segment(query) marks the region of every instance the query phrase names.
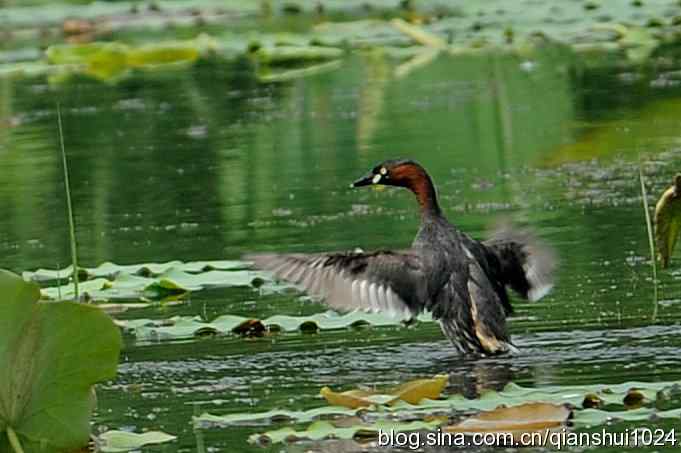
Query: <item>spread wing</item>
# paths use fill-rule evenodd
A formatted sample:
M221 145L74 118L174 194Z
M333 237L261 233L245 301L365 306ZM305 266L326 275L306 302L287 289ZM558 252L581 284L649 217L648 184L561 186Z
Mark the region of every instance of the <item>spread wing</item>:
M324 298L324 302L332 308L347 311L356 309L384 312L402 318L410 318L422 311L427 297L422 263L419 257L408 252L379 251L372 253L295 254L285 255L250 255L245 258L254 262L257 267L270 271L278 278L300 285L311 295Z

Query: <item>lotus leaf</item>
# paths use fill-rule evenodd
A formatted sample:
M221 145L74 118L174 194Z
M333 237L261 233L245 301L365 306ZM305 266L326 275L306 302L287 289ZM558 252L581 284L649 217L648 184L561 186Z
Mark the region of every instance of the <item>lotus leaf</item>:
M133 450L137 450L142 447L148 445L165 443L175 440L177 437L163 432L155 431L150 431L140 434L123 431L108 431L98 436L99 446L99 451L104 453L125 452Z
M121 344L120 334L109 317L97 307L71 302L39 302L39 288L34 283L26 282L18 276L6 271L0 271L0 453L10 452L9 439L15 433L26 452L35 451L39 447L53 452L72 451L88 444L90 430L90 416L95 404L93 384L115 377Z

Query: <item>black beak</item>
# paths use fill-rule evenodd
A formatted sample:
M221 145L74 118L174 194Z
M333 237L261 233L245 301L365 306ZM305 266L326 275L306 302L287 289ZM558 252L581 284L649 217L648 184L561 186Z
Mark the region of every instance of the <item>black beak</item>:
M360 187L370 185L372 185L374 176L373 172L370 172L353 182L350 186L352 188Z

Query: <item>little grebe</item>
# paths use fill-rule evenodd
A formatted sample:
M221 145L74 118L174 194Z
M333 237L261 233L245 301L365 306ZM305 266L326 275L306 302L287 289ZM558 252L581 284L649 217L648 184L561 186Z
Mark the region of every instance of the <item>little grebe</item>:
M461 353L497 354L514 350L506 325L506 316L513 312L505 286L509 286L525 298L536 301L551 290L554 265L553 253L546 247L540 245L527 233L508 230L498 232L492 239L482 242L473 239L450 224L441 212L432 180L423 167L412 160L386 160L350 186L389 185L407 188L415 194L421 210L421 226L409 250L318 254L256 255L248 257L259 267L272 271L276 277L301 285L310 294L322 296L328 306L343 310L357 309L388 312L408 319L428 310L440 324L443 332Z

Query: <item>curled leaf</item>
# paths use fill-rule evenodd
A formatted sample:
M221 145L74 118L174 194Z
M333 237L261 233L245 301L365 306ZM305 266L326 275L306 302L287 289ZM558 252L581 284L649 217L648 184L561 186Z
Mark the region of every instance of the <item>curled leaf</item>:
M400 385L390 391L383 394L375 391L357 389L339 393L332 391L328 386L321 389L320 394L331 404L351 408L367 407L376 404L386 404L391 405L401 400L410 404L417 404L425 398L432 400L439 398L442 391L448 382L448 375L442 374L429 379L417 379Z
M441 374L429 379L420 379L411 381L401 385L394 389L391 393L400 399L411 404L418 404L421 400L425 398L433 400L439 398L442 391L446 386L450 377L446 374Z
M339 393L335 392L328 387L323 387L320 392L330 405L340 406L353 409L371 406L375 404L389 404L400 399L393 395L383 395L367 390L352 390Z
M663 194L656 205L655 212L655 231L656 243L660 260L663 268L669 267L671 256L681 231L681 174L677 174L675 178L674 185L668 188Z

